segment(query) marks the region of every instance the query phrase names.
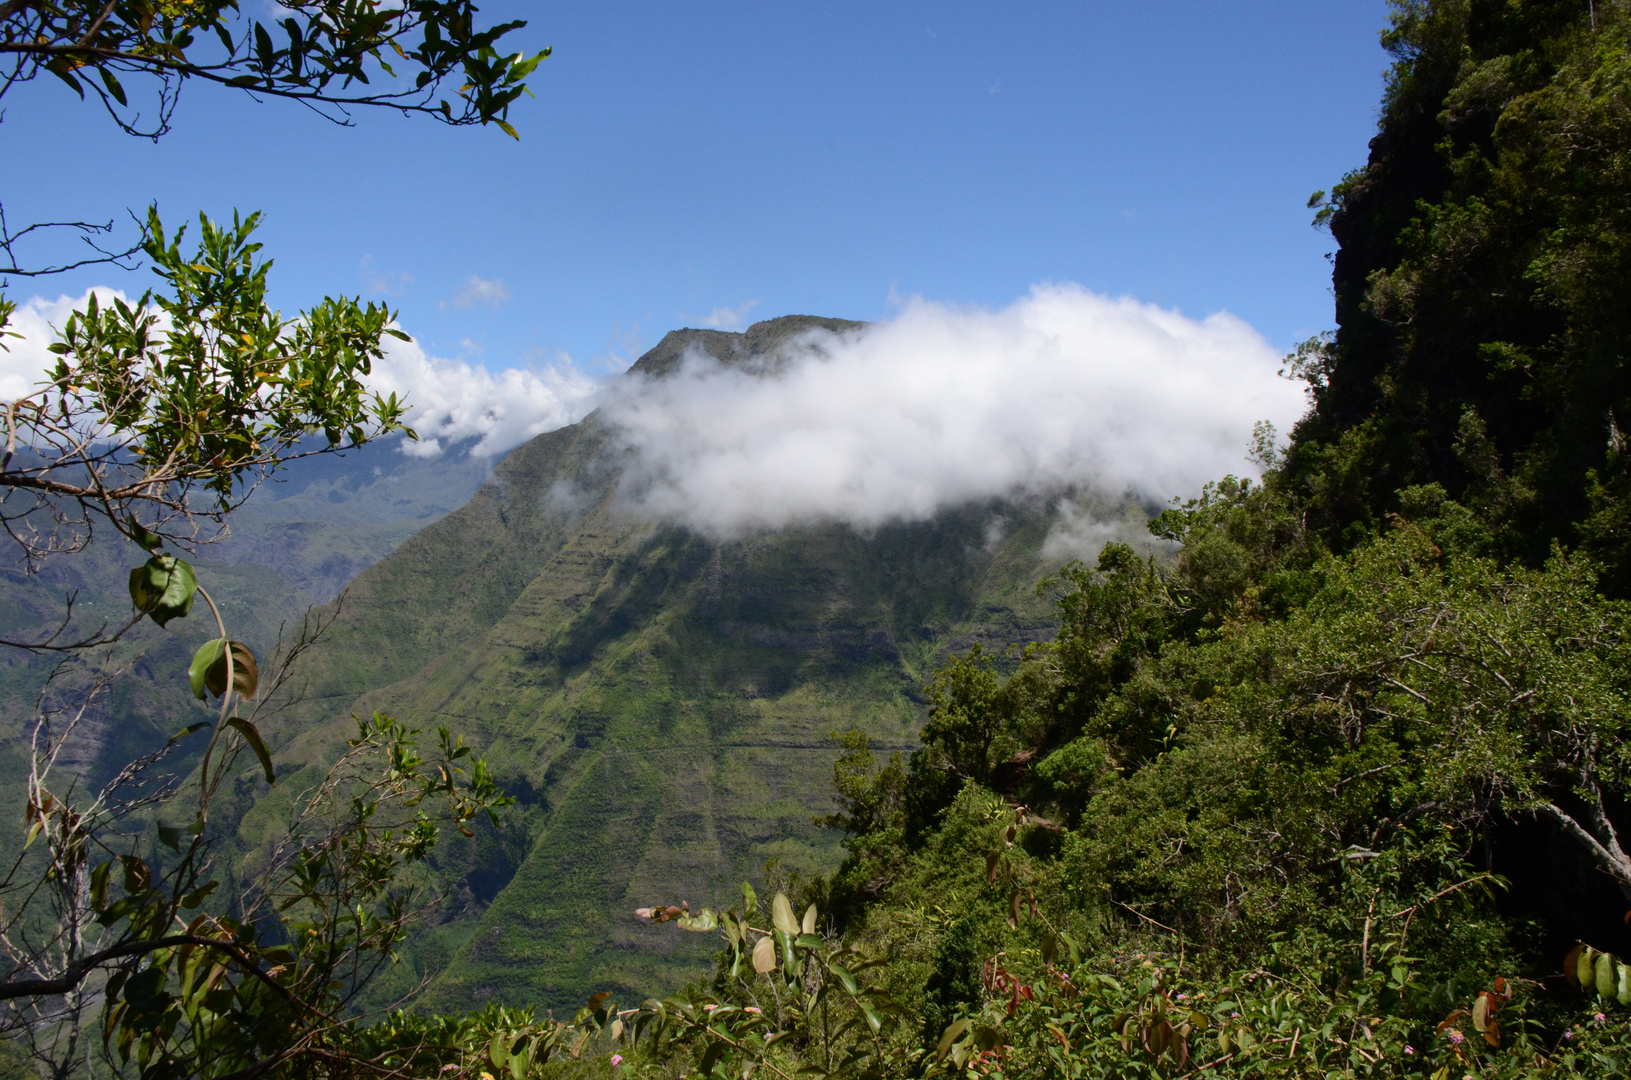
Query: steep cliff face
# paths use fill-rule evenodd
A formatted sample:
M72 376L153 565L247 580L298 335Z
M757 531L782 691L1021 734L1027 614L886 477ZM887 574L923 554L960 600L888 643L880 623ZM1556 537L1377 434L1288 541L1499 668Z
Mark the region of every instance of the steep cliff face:
M1344 536L1361 537L1402 507L1400 489L1435 483L1490 521L1495 554L1539 562L1555 543L1589 546L1608 566L1607 586L1623 595L1631 590L1631 480L1623 435L1631 409L1631 243L1631 111L1626 90L1631 84L1631 23L1620 6L1464 0L1399 5L1385 42L1396 59L1367 164L1337 185L1327 210L1337 250L1333 280L1338 331L1316 372L1316 406L1292 442L1293 476L1306 481L1315 521L1340 547Z
M1049 605L1033 589L1048 567L1039 555L1057 509L1045 499L973 506L862 535L842 524L817 524L723 542L633 515L616 493L622 452L614 432L594 414L579 424L537 438L508 455L470 503L422 531L356 579L313 666L308 696L274 734L284 760L317 761L344 736L352 714L379 708L424 727L449 726L478 746L519 801L508 828L447 851L446 859L465 876L466 893L448 921L422 935L405 963L376 990L381 998L433 976L432 1002L463 1005L488 998L571 1007L594 989L650 994L693 974L713 944L641 927L630 911L658 899L715 902L773 858L788 870L818 871L836 863L835 839L811 823L830 807L831 732L860 726L887 746L911 747L923 714L922 687L937 661L977 640L997 645L1051 634ZM694 347L729 363L771 370L785 344L812 326L841 331L857 324L789 317L743 332L675 331L636 364L636 372L661 376ZM269 791L242 819L245 844L273 828L282 796Z

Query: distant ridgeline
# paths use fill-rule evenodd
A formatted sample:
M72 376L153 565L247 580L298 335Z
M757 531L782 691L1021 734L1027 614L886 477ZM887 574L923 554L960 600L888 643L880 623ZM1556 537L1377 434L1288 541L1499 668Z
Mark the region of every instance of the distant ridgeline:
M310 605L330 603L358 572L385 556L416 531L466 502L491 471L492 459L469 456L474 439L448 448L435 460L405 455L394 438L340 453L297 459L260 487L230 519L228 537L200 547L194 559L235 634L262 655L270 655L282 627L296 626ZM100 784L136 755L164 742L199 706L173 673L185 670L194 650L215 631L207 620L187 618L162 629L145 620L132 629L114 652L114 663L135 663L134 678L120 681L113 698L97 702L79 739L67 749L72 770ZM48 561L38 574L26 575L19 564L0 565L0 637L38 641L63 619L65 598L73 595L74 624L83 630L120 625L130 614L129 568L142 560L137 548L109 532L76 557ZM0 713L19 724L33 713L36 696L59 657L0 649ZM3 784L3 778L25 774L28 740L0 739L0 815L21 807L21 788Z
M814 524L722 543L635 515L617 498L623 445L598 413L510 452L468 504L419 532L352 581L332 629L311 656L307 697L266 732L283 764L322 761L353 729L350 715L380 710L427 729L445 724L476 745L517 800L506 827L442 851L462 876L463 894L375 990L383 1001L432 976L429 1005L464 1005L488 999L576 1007L589 991L607 989L638 999L694 976L715 946L706 935L676 938L630 914L659 896L714 902L775 859L786 871L827 872L839 862L838 836L811 821L832 808L833 732L861 726L885 746L912 747L925 713L922 688L938 663L978 641L997 647L1052 635L1055 613L1034 586L1051 569L1040 553L1058 514L1057 499L987 503L863 535L843 524ZM794 316L759 323L743 333L675 330L634 365L631 376L667 376L692 348L748 370L773 370L802 332L854 328L860 324ZM286 783L271 791L246 777L240 840L247 849L276 828ZM1099 518L1122 513L1139 533L1146 513L1138 505L1097 506Z

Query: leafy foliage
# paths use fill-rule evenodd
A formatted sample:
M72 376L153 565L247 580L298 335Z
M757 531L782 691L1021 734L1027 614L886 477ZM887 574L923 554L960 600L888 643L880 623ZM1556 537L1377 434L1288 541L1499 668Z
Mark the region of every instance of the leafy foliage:
M549 53L499 55L499 40L527 24L517 20L485 29L477 25L478 8L467 0L408 0L402 4L316 0L279 5L275 23L243 16L237 0L200 0L182 5L126 0L110 3L71 1L0 4L0 52L11 68L0 79L0 96L13 85L49 72L83 98L88 88L126 131L155 137L167 130L180 85L190 78L330 108L380 104L408 113L426 113L451 124L495 123L514 136L506 118L508 106L526 90L524 80ZM159 112L144 125L119 76L157 81ZM435 94L448 77L463 78L454 103ZM394 61L406 65L402 77L392 67ZM387 81L382 90L372 84L383 75Z
M6 405L8 450L0 468L0 517L26 557L36 562L53 552L79 550L99 519L150 550L166 539L195 540L199 513L225 513L282 461L309 450L296 448L314 427L333 449L402 429L403 402L367 392L363 383L386 335L404 336L389 326L393 315L382 306L331 299L289 321L266 305L268 262L255 259L261 246L251 240L258 214L223 228L201 216L197 248L183 250L184 228L169 238L156 214L150 212L145 250L165 288L130 304L117 300L105 308L92 295L85 310L71 314L52 349L59 358L43 388ZM168 597L166 555L149 561L137 603L162 625L168 612L185 613ZM210 492L213 504L201 508L192 501L196 488Z

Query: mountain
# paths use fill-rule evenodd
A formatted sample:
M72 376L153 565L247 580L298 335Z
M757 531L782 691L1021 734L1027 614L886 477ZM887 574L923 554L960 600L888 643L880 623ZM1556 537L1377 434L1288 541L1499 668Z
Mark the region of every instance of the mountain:
M202 582L220 604L231 633L264 657L273 650L283 629L296 626L311 606L330 603L357 573L387 555L413 533L466 502L491 472L491 460L469 454L474 439L448 447L438 458L407 456L394 438L339 453L298 458L263 483L230 518L226 537L190 555ZM215 630L206 618L190 618L162 630L149 622L138 623L107 656L97 656L94 666L130 670L88 712L62 766L94 783L106 781L136 754L149 751L198 715L184 675L193 650ZM26 573L19 564L0 565L0 638L38 642L59 624L72 596L73 628L86 632L121 624L129 615L128 572L147 557L134 545L103 533L80 553L48 560L37 573ZM0 731L0 814L21 803L20 788L3 780L25 775L29 724L42 688L61 657L0 648L0 715L11 719ZM79 671L66 684L83 687L89 674Z
M1040 555L1058 517L1057 499L1020 498L960 507L925 521L887 525L868 534L828 521L722 541L639 515L618 494L627 448L599 413L510 452L468 504L419 531L351 583L325 640L313 651L306 699L267 730L281 761L320 763L351 729L350 716L380 709L422 728L454 728L482 752L517 803L505 828L447 848L442 857L462 876L463 892L439 926L427 929L375 992L383 1002L429 979L429 1005L467 1005L489 999L575 1008L594 989L639 997L671 988L698 971L713 943L640 925L631 909L657 901L718 902L744 877L827 871L837 864L837 840L811 821L831 808L832 733L860 726L884 747L910 748L925 714L924 684L939 661L977 641L998 645L1050 636L1053 610L1034 588L1051 566ZM811 328L844 331L860 324L790 316L757 324L742 333L675 330L635 364L628 378L667 378L690 349L771 378ZM238 837L246 847L275 827L285 795L267 792L243 814ZM1102 500L1088 509L1142 526L1143 508Z

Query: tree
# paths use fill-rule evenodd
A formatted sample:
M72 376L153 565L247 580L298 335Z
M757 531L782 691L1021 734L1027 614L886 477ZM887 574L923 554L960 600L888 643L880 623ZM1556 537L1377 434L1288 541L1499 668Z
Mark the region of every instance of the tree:
M1316 407L1292 440L1292 473L1313 499L1312 522L1339 546L1381 526L1403 488L1432 482L1491 518L1498 552L1539 565L1555 541L1588 546L1609 564L1608 585L1622 595L1631 590L1630 489L1623 433L1631 413L1631 292L1631 246L1627 246L1631 141L1627 11L1621 4L1398 0L1384 43L1395 57L1368 162L1311 202L1338 243L1333 280L1338 328L1333 342L1310 342L1298 370L1312 380Z
M311 449L308 432L321 432L323 451L356 444L401 428L404 405L394 396L369 395L362 384L386 334L402 338L385 307L332 298L288 321L265 305L267 262L255 259L261 246L250 240L258 215L222 227L201 216L197 246L183 251L184 228L169 238L156 214L150 214L142 248L167 289L104 307L92 295L85 310L71 314L51 349L60 358L39 390L4 404L5 448L0 460L0 522L31 570L51 555L78 551L100 523L150 549L162 542L198 542L205 516L219 522L272 468ZM54 641L6 643L26 648L59 650L74 643Z
M331 298L287 320L266 304L267 262L252 238L258 214L218 224L201 215L193 243L149 210L136 243L123 251L98 246L110 226L45 221L12 231L0 212L0 275L33 276L98 262L149 260L161 283L133 304L90 301L58 330L55 366L37 390L2 404L5 443L0 455L0 522L25 568L82 550L101 529L136 542L150 557L129 576L134 615L121 626L74 633L72 602L56 633L3 645L62 655L33 718L26 838L0 883L1 1029L24 1040L53 1077L84 1073L86 1010L100 1005L107 1064L136 1067L144 1077L390 1074L434 1057L432 1072L490 1059L424 1043L425 1031L405 1024L361 1042L348 1003L437 896L426 861L443 824L469 834L470 822L507 804L481 762L445 730L430 752L391 718L374 716L313 788L292 795L284 831L252 873L224 874L216 863L212 811L225 791L278 780L257 722L290 702L292 667L323 627L312 619L267 659L231 638L215 602L181 554L212 532L263 478L294 456L349 447L403 428L404 402L368 393L363 383L395 318L385 307ZM168 130L181 87L194 80L301 102L340 124L364 104L431 116L450 125L495 124L514 137L507 110L547 52L500 55L495 46L523 22L480 28L472 2L328 0L280 5L274 26L243 15L235 0L184 3L0 1L0 96L45 72L101 102L124 132L156 138ZM219 699L215 719L185 725L167 745L132 761L98 792L63 771L63 749L92 705L123 672L98 671L85 660L146 618L161 626L188 615L202 597L219 634L200 647L186 676L199 700ZM92 247L83 258L25 265L17 246L61 228L79 233ZM508 1014L449 1030L539 1040L552 1033ZM204 731L209 739L188 782L161 773L164 762ZM156 105L145 116L131 101L134 90L152 90ZM0 335L15 307L0 294ZM462 81L454 94L439 96L447 78Z
M145 254L167 288L135 304L90 308L69 320L55 349L62 358L42 389L5 406L6 442L0 465L0 519L32 568L50 552L78 550L98 520L145 544L148 535L191 541L200 537L193 491L210 490L217 518L290 454L307 431L322 432L329 450L398 429L403 409L395 399L366 399L361 381L395 318L384 307L332 299L287 321L265 305L266 269L250 239L258 214L221 228L203 219L195 255L183 257L181 230L171 237L150 209L136 245L122 251L105 251L93 239L105 226L42 222L9 232L0 208L0 247L8 257L0 275L30 276ZM0 103L11 88L48 72L84 98L88 87L123 131L156 138L168 130L181 87L196 79L248 93L296 100L343 124L357 106L386 107L456 125L494 123L514 137L507 113L548 51L500 55L495 47L524 21L481 28L469 0L318 0L278 6L282 19L271 27L241 13L237 0L206 0L174 6L143 0L79 0L68 2L0 1ZM55 228L77 229L94 248L85 258L29 267L16 257L17 242ZM156 109L145 123L121 80L135 78L155 94ZM15 306L0 292L0 336ZM437 96L450 76L464 80L452 98Z

